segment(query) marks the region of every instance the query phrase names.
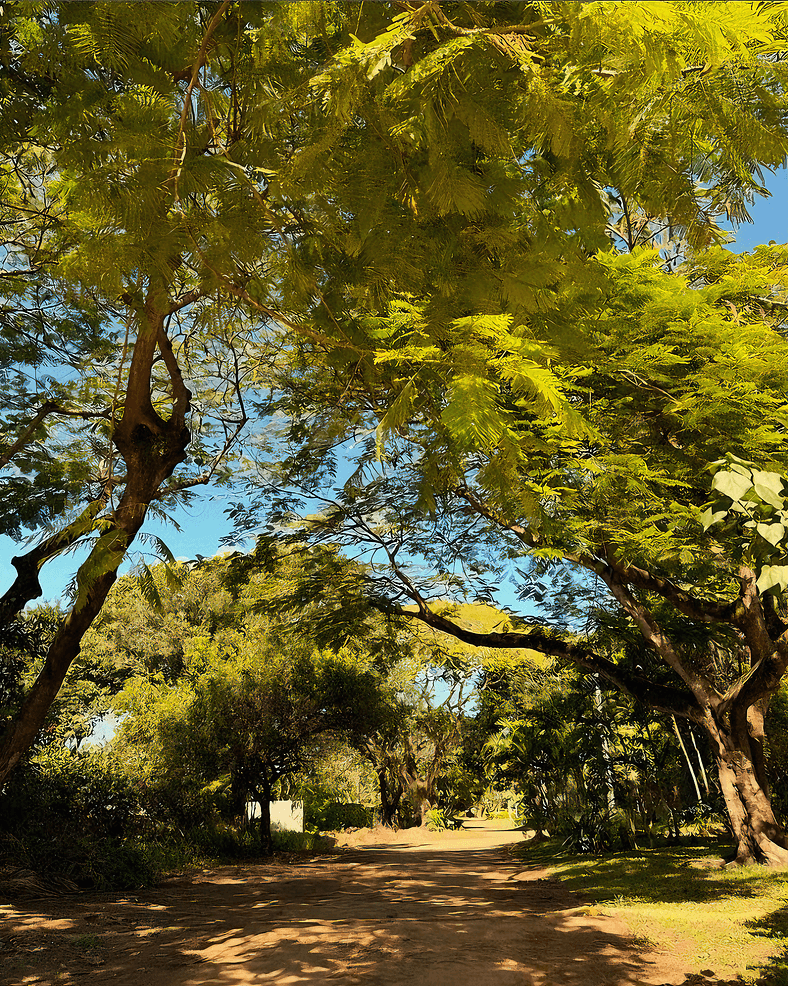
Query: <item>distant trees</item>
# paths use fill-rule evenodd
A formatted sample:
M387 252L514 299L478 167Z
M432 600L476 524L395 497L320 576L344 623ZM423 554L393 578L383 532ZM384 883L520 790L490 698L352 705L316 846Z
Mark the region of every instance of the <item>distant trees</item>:
M706 741L697 741L685 727L684 738L677 742L677 727L669 718L636 706L612 690L599 688L599 680L546 664L486 675L482 688L480 716L487 725L484 752L488 778L499 786L511 786L520 797L523 823L540 837L548 833L578 851L601 851L637 845L640 838L652 844L655 830L679 839L681 827L719 824L723 803L718 784L710 791L704 763L710 757ZM699 774L705 782L702 789L696 784Z
M277 781L302 769L311 744L327 733L352 737L373 729L386 711L379 680L368 668L361 667L350 655L314 652L305 641L291 638L285 651L276 641L259 634L249 639L193 642L189 655L190 668L178 683L166 688L144 681L130 682L120 705L126 716L118 742L124 756L137 754L154 795L157 787L174 792L179 799L203 804L203 811L218 803L224 805L224 814L231 818L245 815L247 800L259 802L261 810L260 832L262 845L270 852L272 848L269 806Z

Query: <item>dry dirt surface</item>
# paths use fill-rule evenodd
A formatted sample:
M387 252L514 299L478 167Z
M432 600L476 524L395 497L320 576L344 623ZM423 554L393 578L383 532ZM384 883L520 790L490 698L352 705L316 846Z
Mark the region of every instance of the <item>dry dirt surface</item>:
M337 852L307 858L223 867L170 878L158 887L132 895L82 894L13 901L0 907L0 985L5 986L72 984L132 986L232 986L332 983L371 986L600 986L721 983L717 978L689 974L666 953L642 952L621 921L588 912L582 901L536 867L524 869L505 850L523 838L521 831L470 821L467 829L454 833L364 831L340 840Z

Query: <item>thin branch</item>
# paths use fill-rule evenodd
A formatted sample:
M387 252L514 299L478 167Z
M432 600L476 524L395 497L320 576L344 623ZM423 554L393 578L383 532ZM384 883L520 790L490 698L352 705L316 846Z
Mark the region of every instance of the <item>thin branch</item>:
M236 443L248 420L245 412L234 430L226 440L222 448L214 457L208 469L193 480L187 480L161 489L152 495L151 502L195 487L208 484L215 474L218 467L229 451Z
M20 435L7 451L0 456L0 469L4 468L10 462L13 457L20 449L24 448L30 438L49 413L55 410L57 406L54 402L46 401Z
M188 292L173 300L168 309L168 314L173 314L180 311L204 297L206 292L200 288L195 288Z
M187 149L186 132L186 120L191 102L191 98L198 81L199 73L206 63L206 53L210 38L233 0L224 0L210 21L193 67L190 81L183 99L183 104L175 146L175 163L169 179L173 184L173 195L175 202L179 201L178 184Z
M40 276L42 270L38 269L27 269L25 270L0 271L0 278L31 277Z

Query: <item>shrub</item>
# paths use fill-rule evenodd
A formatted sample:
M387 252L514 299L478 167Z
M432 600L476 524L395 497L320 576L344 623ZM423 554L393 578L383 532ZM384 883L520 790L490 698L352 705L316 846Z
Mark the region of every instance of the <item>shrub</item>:
M347 828L354 828L371 827L374 822L374 810L359 804L341 804L333 802L319 802L305 805L305 824L307 828L328 831L335 831Z
M94 749L79 753L54 745L42 750L15 772L0 796L0 862L28 868L45 877L64 877L82 888L107 889L135 889L154 881L156 873L142 845L125 837L130 821L140 808L133 785L102 751Z
M433 808L426 811L426 826L431 831L437 832L444 831L447 827L447 823L444 811L441 809Z

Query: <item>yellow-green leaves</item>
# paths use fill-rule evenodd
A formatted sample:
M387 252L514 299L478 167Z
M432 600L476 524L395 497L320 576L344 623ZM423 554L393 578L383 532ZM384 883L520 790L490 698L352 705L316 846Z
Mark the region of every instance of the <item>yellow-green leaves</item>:
M734 556L743 560L756 571L759 592L784 593L788 587L788 481L779 473L761 470L745 460L730 454L712 465L716 469L712 482L712 489L718 496L706 508L699 519L706 530L717 527L736 538Z
M451 434L463 448L495 449L503 434L505 429L498 403L498 389L490 380L465 375L451 380L447 394L447 403L441 415L441 420Z

